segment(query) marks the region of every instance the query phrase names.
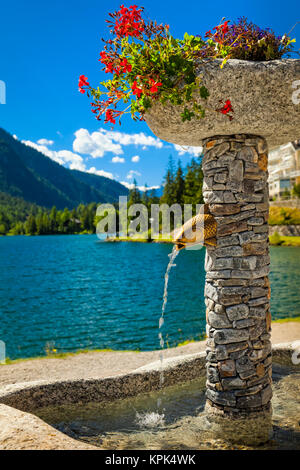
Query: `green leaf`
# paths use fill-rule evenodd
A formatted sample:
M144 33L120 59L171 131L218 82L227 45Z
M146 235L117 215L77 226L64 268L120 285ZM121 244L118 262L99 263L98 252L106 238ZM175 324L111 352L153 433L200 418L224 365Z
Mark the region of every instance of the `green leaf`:
M206 99L207 99L209 95L210 95L208 90L207 89L204 85L202 85L199 90L199 91L201 98Z

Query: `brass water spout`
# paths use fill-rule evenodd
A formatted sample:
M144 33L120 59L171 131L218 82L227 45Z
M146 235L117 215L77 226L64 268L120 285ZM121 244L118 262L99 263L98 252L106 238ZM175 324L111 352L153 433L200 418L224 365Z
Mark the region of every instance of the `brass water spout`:
M173 241L176 245L176 249L179 250L189 245L202 243L204 245L216 246L216 242L217 224L215 219L213 215L209 212L209 208L206 203L204 206L204 212L198 214L190 219L180 228L174 231L175 235Z

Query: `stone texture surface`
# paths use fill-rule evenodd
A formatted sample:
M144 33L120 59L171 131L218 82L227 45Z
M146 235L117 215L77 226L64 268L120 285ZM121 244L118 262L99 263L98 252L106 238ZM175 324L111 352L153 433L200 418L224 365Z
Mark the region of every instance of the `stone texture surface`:
M210 404L231 412L264 412L269 405L272 395L270 372L271 368L271 345L270 338L271 320L269 300L270 292L268 276L269 272L268 210L267 166L265 162L265 152L267 152L267 143L263 138L250 135L208 137L203 142L204 151L203 166L205 187L204 198L215 218L217 225L217 233L216 246L207 247L205 265L207 273L205 289L207 312L207 332L209 338L207 344L207 397ZM223 182L225 190L220 192L214 185L215 180ZM259 176L256 180L249 179L249 173ZM260 226L260 232L254 232Z
M198 74L202 76L203 84L208 88L210 95L207 101L207 107L214 110L220 107L219 100L230 99L234 110L234 118L231 122L224 116L213 111L207 111L204 119L182 122L179 114L183 111L180 107L169 104L165 106L156 102L145 115L146 121L151 129L159 138L175 144L200 146L204 138L220 135L239 134L263 135L271 148L299 138L300 118L300 105L293 104L292 97L293 92L292 83L300 78L300 59L285 59L265 62L255 62L235 60L229 60L221 70L219 60L199 64L197 68ZM258 142L259 153L258 164L260 170L266 170L266 145L262 142ZM246 164L251 157L249 153L243 151L243 155L238 155ZM255 178L256 168L250 165L245 168ZM223 153L227 150L227 141L215 151ZM253 138L249 137L245 143L251 147ZM238 150L239 139L231 144ZM196 93L195 97L200 103L205 104ZM257 162L257 157L254 153L254 166Z

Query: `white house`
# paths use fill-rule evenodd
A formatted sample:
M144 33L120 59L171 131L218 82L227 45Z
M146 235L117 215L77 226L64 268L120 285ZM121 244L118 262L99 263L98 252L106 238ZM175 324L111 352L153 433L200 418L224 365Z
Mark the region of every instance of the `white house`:
M286 190L291 191L295 183L296 184L300 184L300 139L280 146L274 149L269 152L268 166L269 174L269 191L270 199L275 198L281 198Z

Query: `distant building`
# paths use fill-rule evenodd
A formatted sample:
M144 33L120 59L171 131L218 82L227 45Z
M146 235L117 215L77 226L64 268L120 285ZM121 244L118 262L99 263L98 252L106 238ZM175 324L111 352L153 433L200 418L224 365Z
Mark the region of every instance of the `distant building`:
M274 149L269 152L268 166L269 176L269 193L270 199L276 198L278 199L282 198L287 191L291 191L295 184L300 184L300 139L280 146Z

